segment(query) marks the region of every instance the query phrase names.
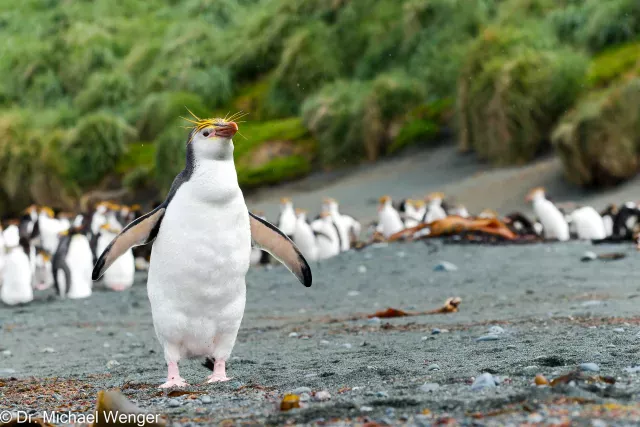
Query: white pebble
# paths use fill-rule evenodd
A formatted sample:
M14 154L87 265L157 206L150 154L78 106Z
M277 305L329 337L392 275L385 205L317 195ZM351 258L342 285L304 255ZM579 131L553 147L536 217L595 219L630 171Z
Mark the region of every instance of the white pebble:
M298 333L294 332L292 332L287 336L290 338L294 338L298 337Z
M319 401L326 401L331 399L331 396L329 392L325 390L321 390L323 391L318 391L314 396L314 400Z
M361 293L358 291L350 291L346 294L351 297L357 296Z
M55 349L51 347L46 347L41 350L42 353L54 353L55 351Z
M471 386L471 390L478 391L487 388L496 388L496 382L492 374L488 373L484 373L477 377Z
M437 391L440 387L438 383L426 383L422 385L419 388L420 391L428 393Z
M362 265L358 267L358 272L362 274L366 273L367 271L367 270L366 266Z

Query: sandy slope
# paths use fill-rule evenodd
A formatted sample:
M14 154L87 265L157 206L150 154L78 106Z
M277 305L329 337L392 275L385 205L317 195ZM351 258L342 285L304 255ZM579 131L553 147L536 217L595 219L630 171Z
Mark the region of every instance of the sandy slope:
M531 187L540 186L547 188L550 197L559 202L573 202L589 204L599 209L612 202L618 203L629 200L640 200L640 177L618 187L599 191L587 191L568 183L564 178L560 161L554 157L540 160L528 166L496 169L478 162L473 155L459 155L452 146L442 146L434 149L407 153L397 158L371 165L356 167L343 171L333 179L330 174L322 174L291 184L271 189L266 189L247 198L250 208L264 210L273 221L277 216L279 198L285 196L291 197L297 206L308 209L314 213L319 211L321 199L327 196L336 198L341 204L343 211L367 221L374 219L376 214L375 205L381 195L388 194L398 200L407 197L421 197L432 191L442 191L453 201L465 204L471 212L478 212L486 208L491 208L503 214L516 210L530 212L523 199Z

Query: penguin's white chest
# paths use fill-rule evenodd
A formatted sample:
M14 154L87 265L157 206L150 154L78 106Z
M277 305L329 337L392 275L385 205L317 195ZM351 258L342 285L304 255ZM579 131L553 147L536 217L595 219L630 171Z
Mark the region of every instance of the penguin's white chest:
M160 341L181 346L182 355L195 355L210 354L211 339L222 327L238 327L243 315L245 300L245 276L250 266L251 246L251 236L248 211L241 192L237 185L226 188L208 188L209 183L217 181L202 176L193 178L179 188L166 210L158 235L153 245L148 280L148 291L156 332Z
M93 258L90 245L86 236L82 235L74 235L71 240L66 258L66 263L69 268L71 275L71 283L66 296L72 299L81 299L91 296L93 283L91 278L93 265ZM58 274L59 280L64 280L64 275L62 271L58 269Z
M404 225L398 213L394 208L389 206L385 206L379 213L379 223L381 224L384 236L388 237L404 229Z
M117 259L105 273L103 277L104 284L108 287L120 290L131 287L133 285L135 273L135 262L133 252L130 248ZM104 233L98 238L97 247L97 252L101 254L116 236L110 233Z

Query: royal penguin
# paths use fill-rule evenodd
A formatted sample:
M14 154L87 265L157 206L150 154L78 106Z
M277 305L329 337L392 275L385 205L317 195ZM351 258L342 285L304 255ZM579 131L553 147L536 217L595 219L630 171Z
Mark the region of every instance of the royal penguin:
M293 241L298 247L305 258L309 261L315 261L318 259L317 232L314 232L307 220L307 211L302 209L296 209L296 215L297 217L295 230L293 234Z
M393 206L391 197L385 195L379 199L378 212L378 224L379 230L385 238L387 238L394 234L404 230L404 225L400 216L396 209Z
M50 254L55 253L59 242L59 234L65 230L64 224L61 224L59 220L54 217L54 211L48 207L41 207L38 218L38 226L41 242L41 246Z
M327 211L320 212L320 216L311 223L311 227L317 237L316 241L318 249L317 256L319 260L329 259L340 254L341 250L340 239L338 230L329 212Z
M328 212L335 225L339 235L341 251L346 251L350 249L353 242L359 238L361 227L360 223L350 216L341 214L339 211L339 206L336 200L332 198L325 198L322 203L321 210L322 211Z
M406 199L404 202L404 224L406 228L411 228L415 227L420 224L421 221L424 214L420 216L414 200L410 199Z
M122 254L103 275L102 280L103 284L112 291L123 291L129 288L133 285L136 268L135 261L132 248ZM100 234L97 243L97 252L102 253L118 235L123 230L119 229L115 229L108 223L101 226Z
M51 255L42 249L41 248L36 250L35 261L35 268L33 284L35 289L40 290L44 290L48 289L54 285L54 281L52 268Z
M434 192L426 196L425 200L427 204L426 213L422 221L428 224L437 220L445 219L448 216L443 206L444 194L440 192Z
M632 202L626 202L619 210L615 217L612 229L612 234L614 238L629 240L633 238L633 231L636 225L640 223L640 209Z
M450 209L447 213L447 215L453 215L458 216L463 218L467 218L471 217L467 209L464 205L460 204L458 204Z
M538 187L531 190L524 200L533 204L533 209L542 226L542 230L545 239L556 239L560 241L566 241L570 239L569 227L562 212L550 201L546 198L544 188Z
M574 227L577 238L581 240L599 240L607 238L607 233L604 222L600 214L595 209L590 206L585 206L576 209L566 216Z
M78 227L74 224L71 228L60 233L59 237L60 241L56 251L52 258L52 271L55 287L59 296L63 298L78 299L88 298L92 293L93 286L92 279L93 257L89 240L85 234L85 230L81 227Z
M280 202L280 214L278 220L278 227L287 237L291 238L295 230L296 218L295 212L292 201L288 198L282 198Z
M21 242L19 229L17 225L9 225L3 232L4 245L6 249L5 264L2 270L2 287L0 287L0 300L5 304L10 305L25 304L33 301L32 275L28 256Z
M601 217L602 217L605 228L606 236L610 238L613 234L614 222L616 217L618 213L618 207L614 204L609 204L604 210L600 212Z
M233 349L244 312L246 296L246 275L249 269L252 243L269 252L292 272L304 286L312 286L312 277L309 265L293 242L277 227L249 212L239 185L233 157L234 146L232 139L239 127L232 119L200 119L194 116L193 125L186 142L186 163L184 168L175 178L165 200L155 209L127 225L100 256L94 268L93 279L98 280L119 257L133 246L153 243L147 283L147 288L156 335L163 348L168 370L167 381L159 387L164 388L185 386L186 382L180 375L178 364L182 358L205 357L214 370L205 382L227 381L226 364Z

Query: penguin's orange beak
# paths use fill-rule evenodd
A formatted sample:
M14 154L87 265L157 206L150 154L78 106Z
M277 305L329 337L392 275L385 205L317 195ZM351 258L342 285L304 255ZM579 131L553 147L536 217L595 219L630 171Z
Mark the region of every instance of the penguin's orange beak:
M227 138L231 138L237 133L238 129L238 125L234 122L226 122L226 124L220 126L216 126L215 129L214 135L220 137Z

